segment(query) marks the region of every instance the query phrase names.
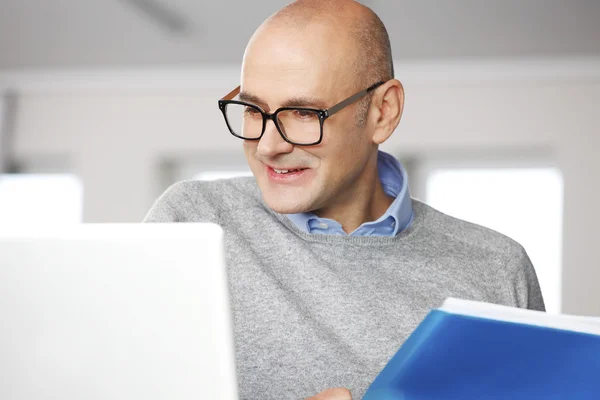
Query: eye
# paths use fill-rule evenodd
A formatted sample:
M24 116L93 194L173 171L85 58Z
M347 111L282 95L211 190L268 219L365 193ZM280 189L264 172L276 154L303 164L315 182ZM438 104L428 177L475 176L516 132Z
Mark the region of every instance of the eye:
M315 112L311 111L304 110L298 109L299 110L294 110L294 116L299 119L313 119L317 117L317 115Z
M252 117L259 116L260 116L261 113L255 108L253 107L245 106L244 109L244 114L248 116L254 116Z

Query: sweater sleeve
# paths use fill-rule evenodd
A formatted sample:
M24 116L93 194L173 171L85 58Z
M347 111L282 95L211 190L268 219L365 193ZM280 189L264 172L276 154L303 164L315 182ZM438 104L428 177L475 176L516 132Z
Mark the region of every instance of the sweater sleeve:
M524 248L519 245L518 250L513 258L512 264L513 279L512 284L518 307L541 311L545 311L545 306L541 290L534 267Z
M178 222L183 222L183 205L186 197L184 192L182 183L176 183L168 188L155 202L145 217L143 222L157 223Z
M164 223L173 222L208 222L219 223L220 205L222 202L221 190L216 187L212 187L205 182L197 181L182 181L172 185L158 198L146 216L144 222L160 222Z

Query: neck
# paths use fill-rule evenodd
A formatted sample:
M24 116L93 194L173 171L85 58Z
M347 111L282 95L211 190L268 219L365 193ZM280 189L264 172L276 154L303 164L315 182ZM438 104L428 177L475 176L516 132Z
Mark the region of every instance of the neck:
M347 233L351 233L364 223L374 221L383 215L392 203L394 199L386 194L379 178L377 170L377 153L366 167L361 177L350 187L338 196L340 200L335 204L314 212L317 216L334 220L341 224L343 230Z

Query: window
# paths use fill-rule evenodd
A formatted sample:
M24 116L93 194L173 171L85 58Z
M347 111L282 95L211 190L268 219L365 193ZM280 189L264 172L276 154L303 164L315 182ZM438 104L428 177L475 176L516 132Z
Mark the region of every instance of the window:
M166 160L162 165L162 186L165 188L178 181L189 180L209 180L226 179L241 176L252 176L252 174L246 160L244 153L241 151L219 152L215 152L183 157L179 157L175 160Z
M9 230L13 227L31 225L36 226L54 224L67 224L82 222L83 188L81 182L76 176L69 174L5 174L0 176L0 229Z
M225 171L213 170L211 171L206 171L195 174L193 178L195 180L201 180L210 181L220 179L225 179L237 177L242 176L253 176L252 172L248 170L231 171L229 170Z
M536 269L548 312L555 313L560 312L562 240L563 183L560 171L555 168L438 168L430 171L426 179L426 200L428 204L449 215L491 228L514 239L524 246Z

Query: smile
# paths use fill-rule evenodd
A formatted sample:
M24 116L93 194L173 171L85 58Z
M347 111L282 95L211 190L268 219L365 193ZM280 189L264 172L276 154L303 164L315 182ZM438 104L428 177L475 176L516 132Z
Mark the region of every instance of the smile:
M265 164L266 170L266 174L268 178L272 183L281 184L292 184L297 185L307 183L310 178L314 175L312 169L308 168L274 168Z
M307 168L291 169L277 169L273 168L274 171L278 174L285 174L297 172L305 170Z

